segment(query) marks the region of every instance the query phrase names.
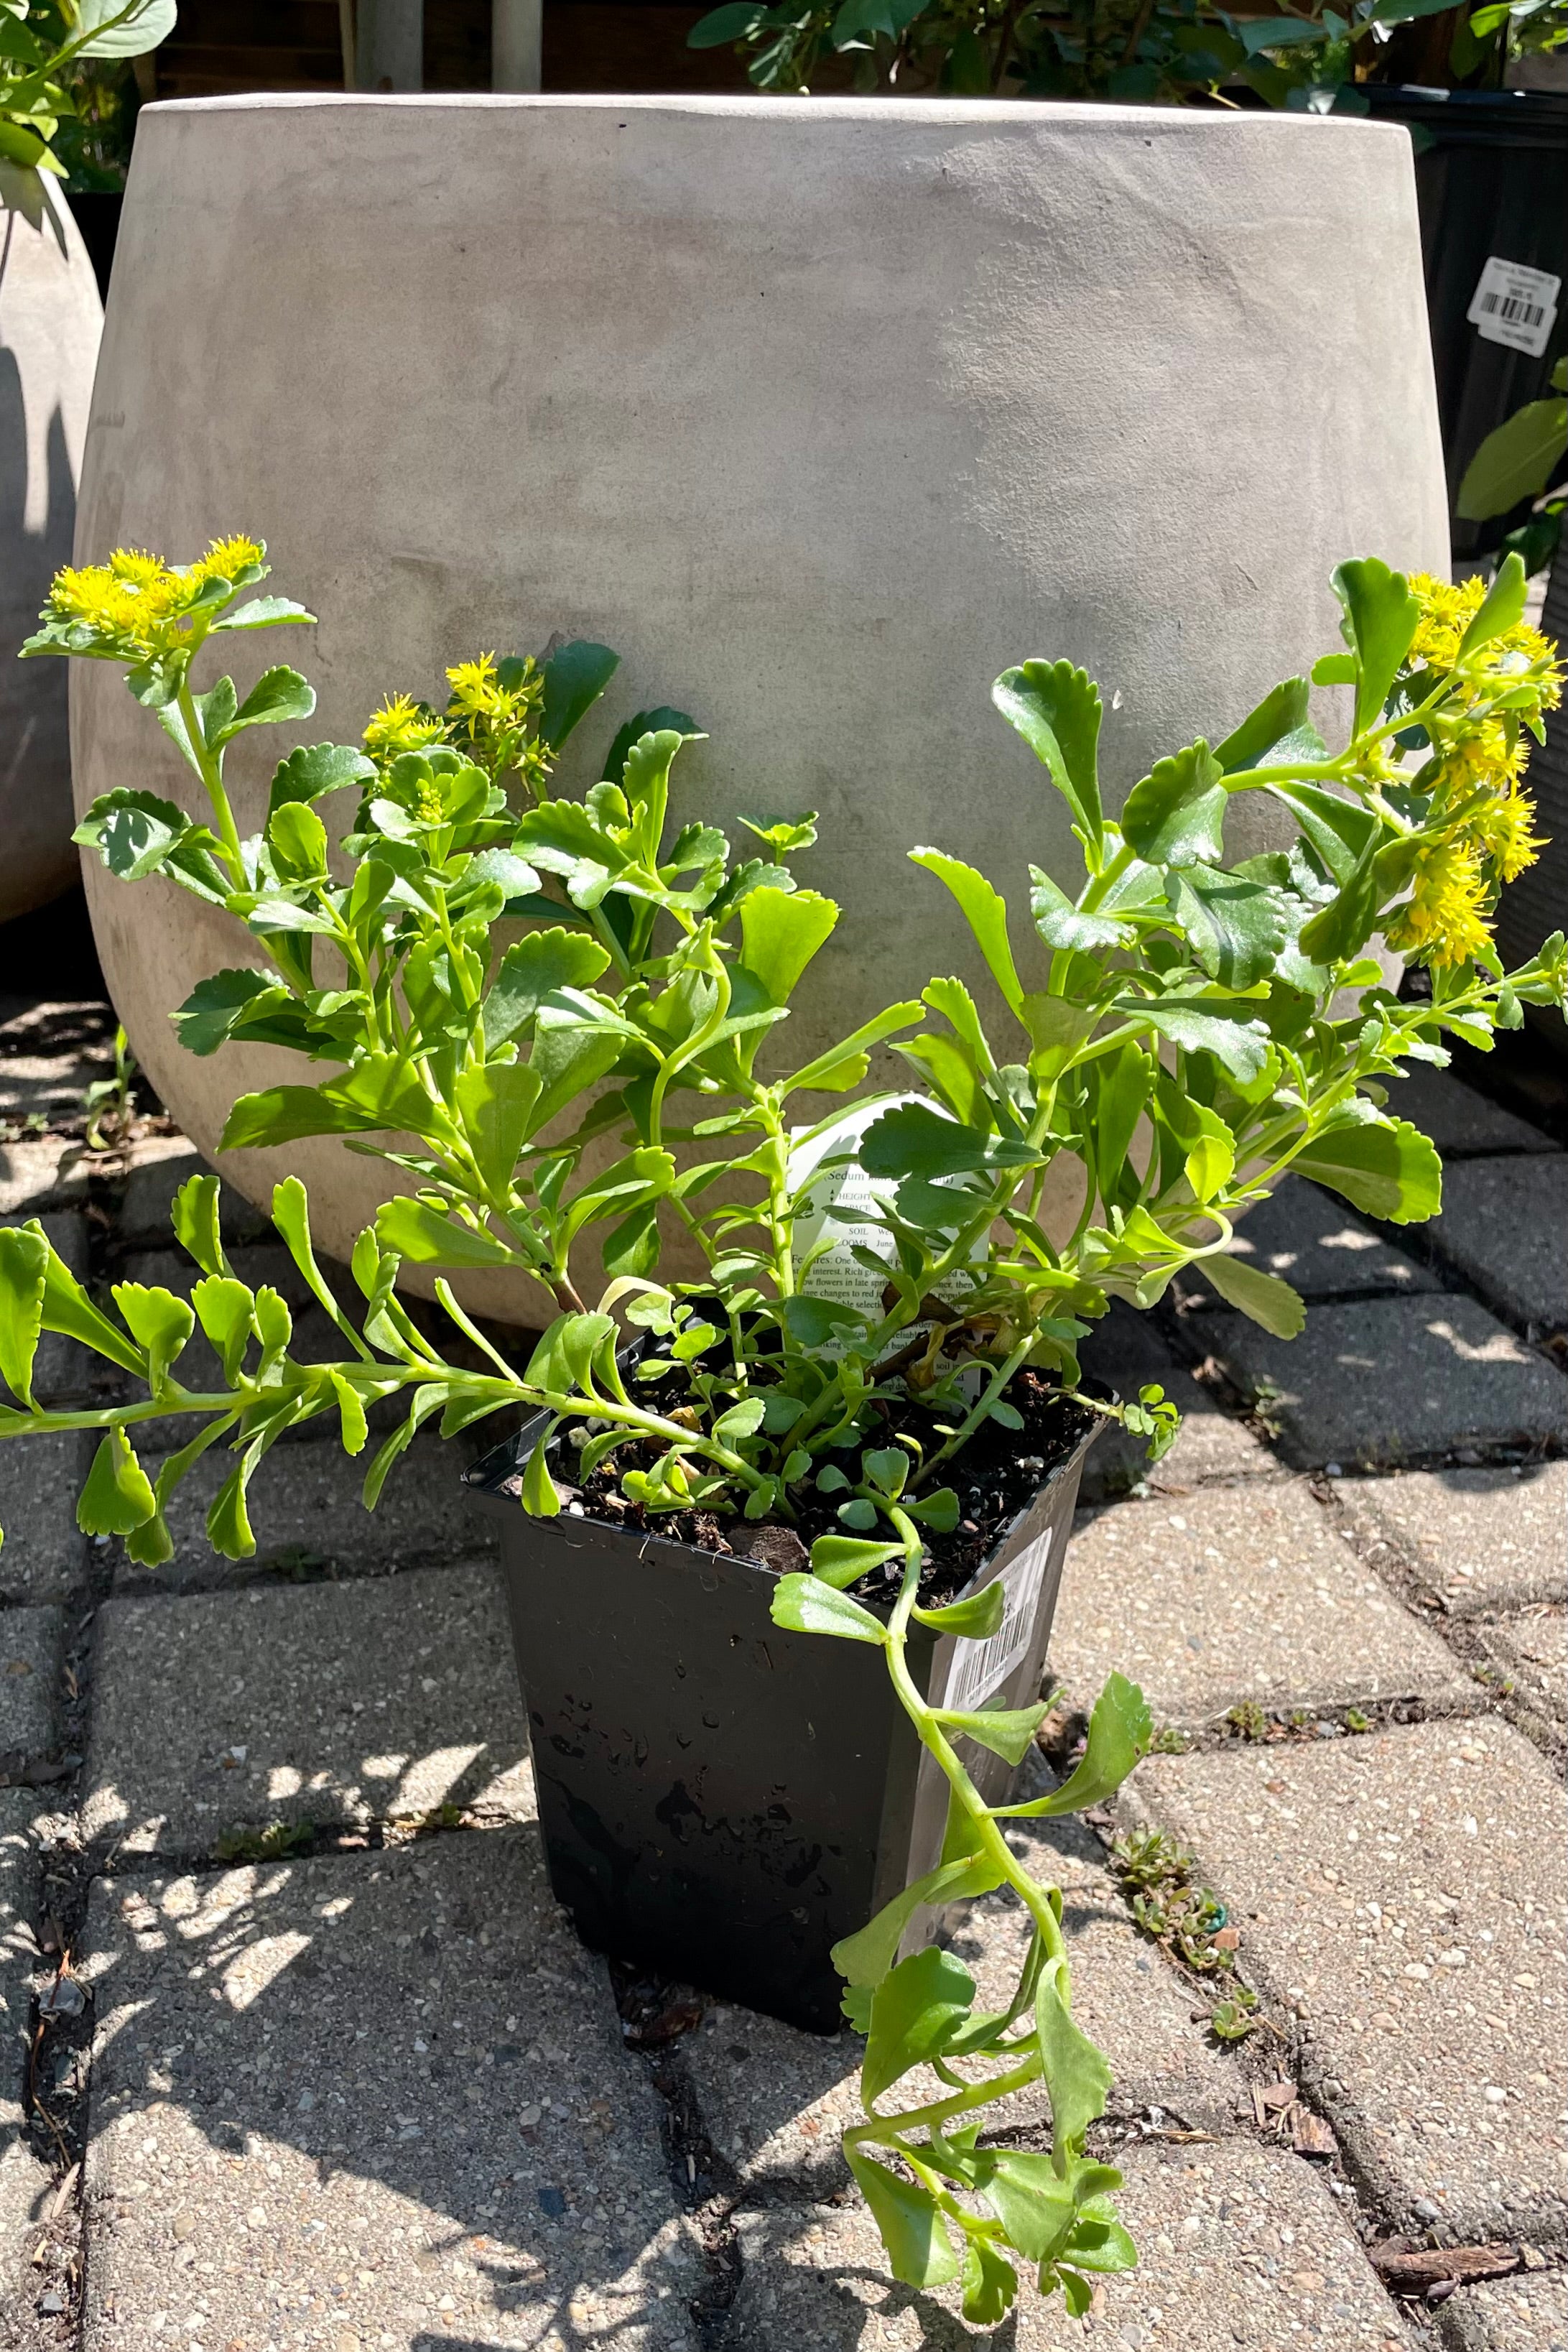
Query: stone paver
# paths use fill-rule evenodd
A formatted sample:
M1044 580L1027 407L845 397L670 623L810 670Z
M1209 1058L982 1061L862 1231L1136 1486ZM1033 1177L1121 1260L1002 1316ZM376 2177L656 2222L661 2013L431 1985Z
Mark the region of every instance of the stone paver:
M1442 1279L1361 1222L1337 1196L1302 1180L1291 1179L1270 1198L1251 1208L1238 1226L1235 1255L1260 1269L1286 1280L1308 1301L1367 1295L1416 1294L1442 1289ZM1183 1300L1205 1308L1224 1305L1204 1278L1201 1262L1184 1272L1177 1286Z
M76 1504L92 1460L93 1442L86 1433L67 1431L0 1442L0 1599L14 1602L38 1602L62 1599L83 1577L89 1544L76 1525Z
M147 1139L133 1147L116 1219L116 1236L123 1247L169 1248L172 1235L171 1213L174 1195L191 1176L215 1171L183 1136ZM269 1219L227 1185L221 1197L220 1220L225 1245L265 1239L271 1231Z
M0 1222L18 1222L49 1208L85 1203L88 1195L90 1158L80 1142L48 1139L0 1145Z
M0 1790L0 2342L22 2341L29 2305L43 2279L28 2262L35 2236L31 2227L52 2195L50 2173L29 2146L23 2104L26 2077L32 1976L38 1957L31 1926L37 1898L37 1857L34 1822L39 1801L26 1790Z
M1080 2346L1180 2352L1283 2352L1287 2346L1319 2342L1341 2352L1412 2352L1416 2340L1381 2286L1323 2179L1301 2159L1240 2141L1202 2147L1134 2147L1118 2157L1127 2180L1116 2201L1140 2248L1136 2271L1103 2281L1103 2301L1087 2326L1068 2317L1060 2296L1041 2300L1027 2273L1010 2320L995 2337L975 2336L956 2316L959 2297L951 2288L919 2294L891 2283L878 2234L862 2204L777 2207L736 2217L744 2269L739 2291L718 2337L718 2352L782 2352L797 2346L816 2352L962 2352L992 2340L1014 2352L1079 2352Z
M1456 1615L1568 1597L1568 1462L1556 1460L1508 1469L1453 1468L1344 1482L1336 1487L1337 1500L1377 1561L1379 1544L1396 1548Z
M0 1789L0 2144L21 2132L27 2054L31 1980L38 1956L32 1926L38 1891L37 1843L34 1826L41 1803L35 1792L23 1789Z
M1514 1680L1516 1692L1528 1705L1559 1717L1568 1712L1568 1615L1563 1610L1542 1607L1503 1621L1489 1631L1488 1645Z
M56 1607L0 1610L0 1756L21 1761L47 1755L55 1746L60 1685L63 1612Z
M1553 2270L1515 2275L1480 2284L1458 2294L1441 2307L1440 2322L1445 2338L1464 2352L1568 2352L1568 2273Z
M233 1453L216 1444L193 1466L172 1497L166 1517L175 1551L172 1559L154 1570L138 1567L120 1551L115 1570L116 1590L191 1591L234 1585L271 1570L312 1573L333 1568L348 1574L478 1556L497 1549L497 1521L462 1485L463 1440L444 1442L433 1432L423 1432L394 1465L372 1513L361 1501L365 1474L374 1455L374 1439L357 1458L344 1454L334 1424L325 1424L322 1444L279 1445L259 1464L247 1490L247 1510L257 1549L251 1559L234 1562L214 1552L204 1530L207 1510L234 1465ZM160 1457L142 1453L149 1477L156 1477Z
M1107 2052L1116 2076L1111 2112L1125 2116L1157 2105L1201 2128L1231 2130L1242 2081L1236 2066L1207 2042L1191 1995L1155 1948L1134 1928L1092 1837L1075 1824L1013 1835L1039 1877L1064 1888L1063 1919L1073 1972L1073 2013ZM849 2183L839 2144L841 2130L862 2114L855 2090L862 2045L858 2036L816 2037L737 2007L714 2005L697 2033L681 2046L701 2115L716 2148L744 2185L805 2179L822 2196ZM1026 1916L1009 1891L971 1906L949 1941L977 1979L979 2006L1000 2009L1011 1999L1029 1945ZM996 2110L997 2127L1022 2128L1049 2113L1043 2094L1023 2093ZM941 2094L935 2077L912 2078L910 2100Z
M1419 2226L1416 2206L1428 2200L1460 2241L1534 2230L1560 2238L1568 2216L1561 2116L1568 2078L1563 1944L1563 1790L1541 1756L1510 1726L1493 1717L1479 1724L1427 1723L1325 1744L1152 1759L1134 1782L1137 1807L1194 1847L1207 1876L1244 1923L1249 1967L1260 1988L1297 2009L1305 2042L1301 2070L1388 2209L1406 2228Z
M81 1343L57 1333L41 1333L34 1360L33 1392L37 1403L59 1405L109 1401L120 1378L116 1369ZM47 1213L39 1220L50 1244L79 1283L89 1284L88 1221L79 1211Z
M1513 1325L1539 1335L1568 1328L1568 1153L1547 1156L1475 1160L1454 1168L1445 1175L1442 1215L1424 1230L1429 1248Z
M1557 1148L1541 1129L1498 1105L1452 1074L1425 1064L1410 1063L1404 1078L1388 1083L1389 1114L1409 1120L1431 1138L1446 1164L1464 1158L1493 1153L1550 1151Z
M499 1580L488 1562L372 1580L177 1597L111 1600L99 1611L93 1669L93 1711L82 1801L85 1833L125 1852L204 1855L230 1828L301 1822L356 1826L456 1803L520 1818L534 1811L528 1737Z
M1143 1685L1158 1722L1190 1727L1216 1718L1241 1699L1283 1707L1333 1706L1414 1696L1454 1706L1472 1703L1476 1691L1443 1643L1409 1615L1355 1556L1333 1517L1301 1482L1282 1479L1266 1488L1208 1488L1186 1497L1124 1503L1080 1523L1070 1549L1051 1641L1050 1665L1077 1702L1087 1705L1113 1668Z
M42 1112L51 1125L65 1125L81 1119L84 1092L96 1080L114 1073L114 1017L101 1000L77 1002L27 1002L7 995L0 1005L0 1113L16 1120Z
M1175 1446L1155 1465L1148 1462L1145 1443L1110 1424L1103 1430L1087 1456L1080 1492L1087 1504L1124 1495L1145 1482L1160 1491L1183 1492L1211 1482L1279 1475L1276 1459L1237 1418L1222 1410L1210 1391L1176 1360L1146 1316L1118 1301L1082 1346L1081 1360L1085 1376L1100 1379L1122 1397L1134 1397L1147 1382L1159 1382L1184 1416Z
M91 2352L162 2343L422 2348L528 2347L528 2352L695 2352L687 2305L702 2277L695 2240L678 2214L660 2143L662 2108L639 2063L625 2054L603 1965L578 1944L550 1901L535 1832L525 1828L434 1839L411 1847L193 1877L98 1881L92 1891L85 1972L94 1980L96 2042L86 2198L91 2247L84 2342Z
M1206 1316L1200 1329L1216 1360L1242 1395L1259 1397L1284 1458L1297 1467L1396 1464L1465 1447L1558 1444L1568 1439L1568 1380L1476 1302L1460 1295L1329 1304L1313 1309L1298 1339L1284 1343L1238 1314Z

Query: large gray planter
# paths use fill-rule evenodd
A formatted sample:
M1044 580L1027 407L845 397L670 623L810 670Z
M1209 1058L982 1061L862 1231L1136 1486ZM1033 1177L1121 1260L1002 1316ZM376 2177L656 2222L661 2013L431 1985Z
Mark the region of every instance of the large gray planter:
M46 904L77 879L68 748L66 679L57 662L16 663L17 648L34 627L54 570L70 560L76 491L102 319L93 269L73 217L54 179L0 162L0 922Z
M1116 795L1161 751L1233 724L1260 692L1333 639L1329 570L1350 552L1441 567L1447 533L1408 139L1404 130L1337 120L945 101L273 97L157 105L142 112L124 213L79 519L84 556L130 538L182 557L220 529L264 534L283 588L324 615L297 656L321 690L316 736L352 731L384 688L432 687L443 663L478 647L537 647L556 629L608 640L625 656L604 727L584 729L585 758L638 703L670 701L698 715L712 738L681 761L681 790L706 811L823 812L823 844L799 868L849 909L789 1038L792 1050L973 956L944 892L904 862L921 840L961 851L1025 905L1027 857L1070 867L1065 814L987 698L1000 667L1036 653L1086 662L1115 700L1103 757ZM183 1055L163 1017L204 972L246 954L235 927L150 885L129 890L92 877L99 952L135 1046L172 1112L208 1148L235 1092L298 1072L276 1052ZM78 797L133 774L183 793L176 761L110 673L78 664L73 689ZM326 1245L341 1252L377 1196L376 1164L324 1143L228 1162L241 1187L263 1198L283 1166L307 1174ZM236 757L242 824L256 821L271 747L250 736Z

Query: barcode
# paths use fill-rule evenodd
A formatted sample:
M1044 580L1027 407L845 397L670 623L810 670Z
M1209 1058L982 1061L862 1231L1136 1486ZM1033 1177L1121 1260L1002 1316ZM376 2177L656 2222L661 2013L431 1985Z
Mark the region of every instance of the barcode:
M1539 326L1548 314L1544 306L1530 303L1517 297L1502 296L1494 289L1482 294L1479 308L1484 312L1496 315L1511 323L1521 323L1531 328Z
M969 1707L975 1700L994 1696L1003 1680L1027 1652L1033 1632L1039 1599L1051 1549L1051 1530L1045 1531L1004 1572L1002 1580L1006 1591L1003 1620L997 1632L980 1643L959 1640L943 1705L950 1710Z

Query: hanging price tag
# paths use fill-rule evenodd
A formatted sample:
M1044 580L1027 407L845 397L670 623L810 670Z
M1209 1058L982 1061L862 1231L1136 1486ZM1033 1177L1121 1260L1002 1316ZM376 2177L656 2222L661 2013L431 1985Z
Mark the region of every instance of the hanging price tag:
M1544 271L1492 255L1487 260L1466 316L1481 337L1538 357L1543 354L1556 321L1561 278Z

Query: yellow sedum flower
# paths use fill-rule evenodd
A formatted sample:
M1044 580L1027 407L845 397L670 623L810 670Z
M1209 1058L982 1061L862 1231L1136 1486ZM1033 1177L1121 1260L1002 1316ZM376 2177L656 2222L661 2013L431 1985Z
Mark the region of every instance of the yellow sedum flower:
M211 542L205 553L188 568L187 577L198 585L214 577L233 581L241 571L262 562L266 552L264 544L246 535L236 535Z
M246 567L260 566L266 554L264 544L245 535L213 542L204 555L184 569L170 565L162 556L144 549L117 548L103 564L62 568L52 582L45 617L86 625L105 650L136 661L168 653L193 633L183 618L209 579L230 581Z
M1546 841L1531 830L1536 807L1529 796L1515 789L1506 797L1490 802L1473 817L1469 829L1503 882L1511 882L1534 864Z
M373 714L363 730L362 740L365 750L374 759L390 760L402 752L418 750L442 739L444 732L443 722L408 694L390 696Z
M1388 924L1385 935L1389 945L1400 950L1422 953L1433 966L1460 965L1484 950L1491 937L1485 917L1487 886L1480 853L1465 841L1437 841L1423 849L1410 898Z
M447 668L445 675L452 691L449 708L455 713L491 716L507 711L510 700L498 683L495 654L491 652Z

